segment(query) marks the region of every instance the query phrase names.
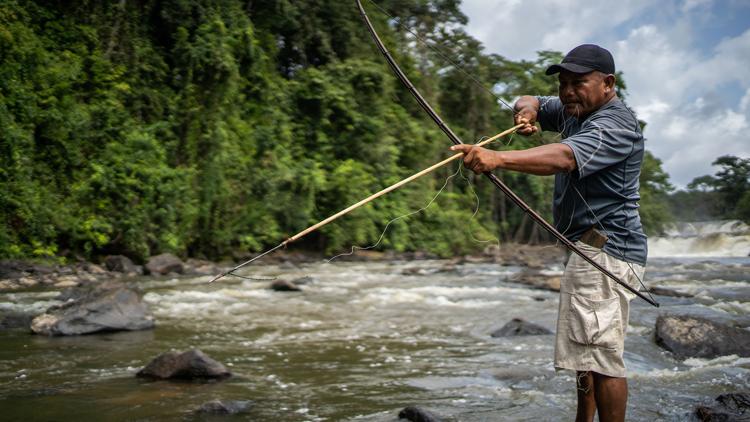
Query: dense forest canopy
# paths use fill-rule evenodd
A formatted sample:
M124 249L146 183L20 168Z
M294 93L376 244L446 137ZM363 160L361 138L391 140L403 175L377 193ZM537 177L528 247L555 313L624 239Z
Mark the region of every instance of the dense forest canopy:
M140 260L165 250L187 256L218 258L240 251L259 251L356 201L446 157L448 142L394 77L372 43L352 0L246 0L34 1L7 1L0 7L0 257L96 257L117 252ZM459 0L383 0L378 3L391 17L366 2L372 21L404 70L464 141L473 142L512 126L511 113L463 72L467 72L508 101L523 93L556 95L556 78L544 76L544 68L562 57L558 52L541 51L535 61L512 61L484 51L482 45L461 29L468 19L459 10ZM427 250L443 255L481 249L474 238L540 242L547 236L488 183L474 183L480 208L474 220L475 192L460 178L455 178L428 211L392 224L381 247L394 251ZM390 219L425 206L456 168L452 166L420 180L369 205L306 238L299 246L328 253L375 241ZM648 231L654 232L669 219L665 198L671 187L658 159L647 153L642 180L642 216ZM550 218L551 179L508 172L499 175L538 211ZM525 148L558 139L547 133L528 138L516 137L505 148ZM624 75L620 75L620 95L625 96ZM461 70L440 56L449 57Z

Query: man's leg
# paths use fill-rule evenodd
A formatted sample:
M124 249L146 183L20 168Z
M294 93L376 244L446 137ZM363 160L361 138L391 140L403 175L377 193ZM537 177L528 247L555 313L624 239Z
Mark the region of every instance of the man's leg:
M628 392L627 382L626 378L611 377L593 372L593 378L594 394L600 422L623 422L625 419L626 407Z
M576 422L592 422L594 418L597 409L596 407L594 379L590 371L582 372L578 371L577 374L577 379L576 384L578 401L576 418Z

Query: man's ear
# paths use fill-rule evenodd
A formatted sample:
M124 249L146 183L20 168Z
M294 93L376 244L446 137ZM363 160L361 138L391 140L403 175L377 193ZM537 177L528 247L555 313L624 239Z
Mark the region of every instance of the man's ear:
M609 93L610 91L614 91L615 87L616 77L612 74L607 74L609 75L604 75L603 82L604 80L605 88L605 92Z

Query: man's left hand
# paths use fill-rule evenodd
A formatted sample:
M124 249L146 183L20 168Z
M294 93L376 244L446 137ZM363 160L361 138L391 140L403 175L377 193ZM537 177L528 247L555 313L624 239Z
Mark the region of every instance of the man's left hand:
M498 167L497 152L480 147L466 144L462 144L458 145L455 145L450 148L453 151L464 153L463 161L465 166L477 174L480 174L489 171L491 171Z

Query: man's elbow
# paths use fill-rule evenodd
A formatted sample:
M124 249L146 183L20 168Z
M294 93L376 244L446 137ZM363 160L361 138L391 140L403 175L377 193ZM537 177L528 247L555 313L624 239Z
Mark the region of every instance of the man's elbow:
M569 173L573 171L577 168L577 165L573 151L571 147L564 144L560 144L560 158L557 162L557 169L556 173Z

